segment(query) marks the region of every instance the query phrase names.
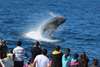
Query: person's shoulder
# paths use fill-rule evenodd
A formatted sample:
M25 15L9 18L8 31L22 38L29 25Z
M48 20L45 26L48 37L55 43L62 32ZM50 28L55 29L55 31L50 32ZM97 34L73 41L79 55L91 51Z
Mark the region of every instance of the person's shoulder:
M13 51L16 50L20 50L18 49L24 50L24 48L20 46L18 46L14 48Z
M18 48L16 47L12 50L14 51Z
M43 59L45 58L45 59L49 60L48 56L44 55L42 55Z
M24 50L24 47L20 47L20 48Z
M36 56L39 57L43 56L44 55L40 54L38 55Z
M41 58L42 59L47 58L47 56L40 54L35 57L37 58Z
M16 49L20 49L24 50L25 49L21 46L17 46L19 47L16 47Z
M65 57L65 54L63 54L62 57Z
M41 58L41 55L37 55L34 60L36 61L37 60Z
M41 55L38 55L34 58L41 58Z

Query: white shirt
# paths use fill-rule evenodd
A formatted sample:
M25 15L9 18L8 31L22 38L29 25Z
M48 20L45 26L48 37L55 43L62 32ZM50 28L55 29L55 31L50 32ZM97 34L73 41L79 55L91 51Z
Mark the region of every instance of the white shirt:
M15 49L14 47L13 54L15 54L15 56L14 60L17 61L23 61L24 59L24 55L25 53L24 48L23 48L19 46L18 45Z
M36 61L36 67L47 67L48 63L49 65L49 60L47 56L40 54L42 55L37 55L34 60L35 63Z

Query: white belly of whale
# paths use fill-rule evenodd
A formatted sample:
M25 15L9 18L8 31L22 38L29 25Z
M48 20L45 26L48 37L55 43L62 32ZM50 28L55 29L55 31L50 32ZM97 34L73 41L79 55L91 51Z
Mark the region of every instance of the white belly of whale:
M25 33L26 37L39 41L50 42L58 42L59 40L47 38L42 36L42 35L40 31L31 31L33 32L28 32L26 35Z

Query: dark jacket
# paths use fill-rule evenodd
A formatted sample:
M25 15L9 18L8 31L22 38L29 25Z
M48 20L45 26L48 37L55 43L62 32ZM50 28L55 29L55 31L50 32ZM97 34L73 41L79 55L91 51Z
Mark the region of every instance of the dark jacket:
M52 52L51 56L52 62L51 67L62 67L62 55L63 55L61 51L56 51L56 50Z

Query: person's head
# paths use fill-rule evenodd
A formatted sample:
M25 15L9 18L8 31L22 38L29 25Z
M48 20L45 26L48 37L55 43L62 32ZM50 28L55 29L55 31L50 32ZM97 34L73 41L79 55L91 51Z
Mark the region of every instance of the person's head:
M98 65L98 61L95 57L93 60L93 65L97 66Z
M56 46L55 50L60 51L61 49L61 47L60 46Z
M64 52L66 59L70 54L70 50L71 49L67 48L65 50L65 54Z
M6 42L7 44L6 40L2 40L3 45L6 46Z
M19 40L17 43L17 46L21 46L22 44L21 40L20 42Z
M73 59L78 59L79 55L76 53L74 54L73 55Z
M42 49L42 53L43 55L47 55L47 49Z
M0 40L0 47L4 46L3 45L2 40Z
M6 41L4 40L0 40L0 58L5 58L8 51L8 49L6 45Z
M38 47L40 46L40 42L38 41L36 41L35 46Z
M82 59L86 59L87 57L85 52L84 51L81 55L80 53L80 58Z
M70 48L66 48L65 50L65 54L70 54Z
M4 40L0 40L0 46L6 46L6 41Z

